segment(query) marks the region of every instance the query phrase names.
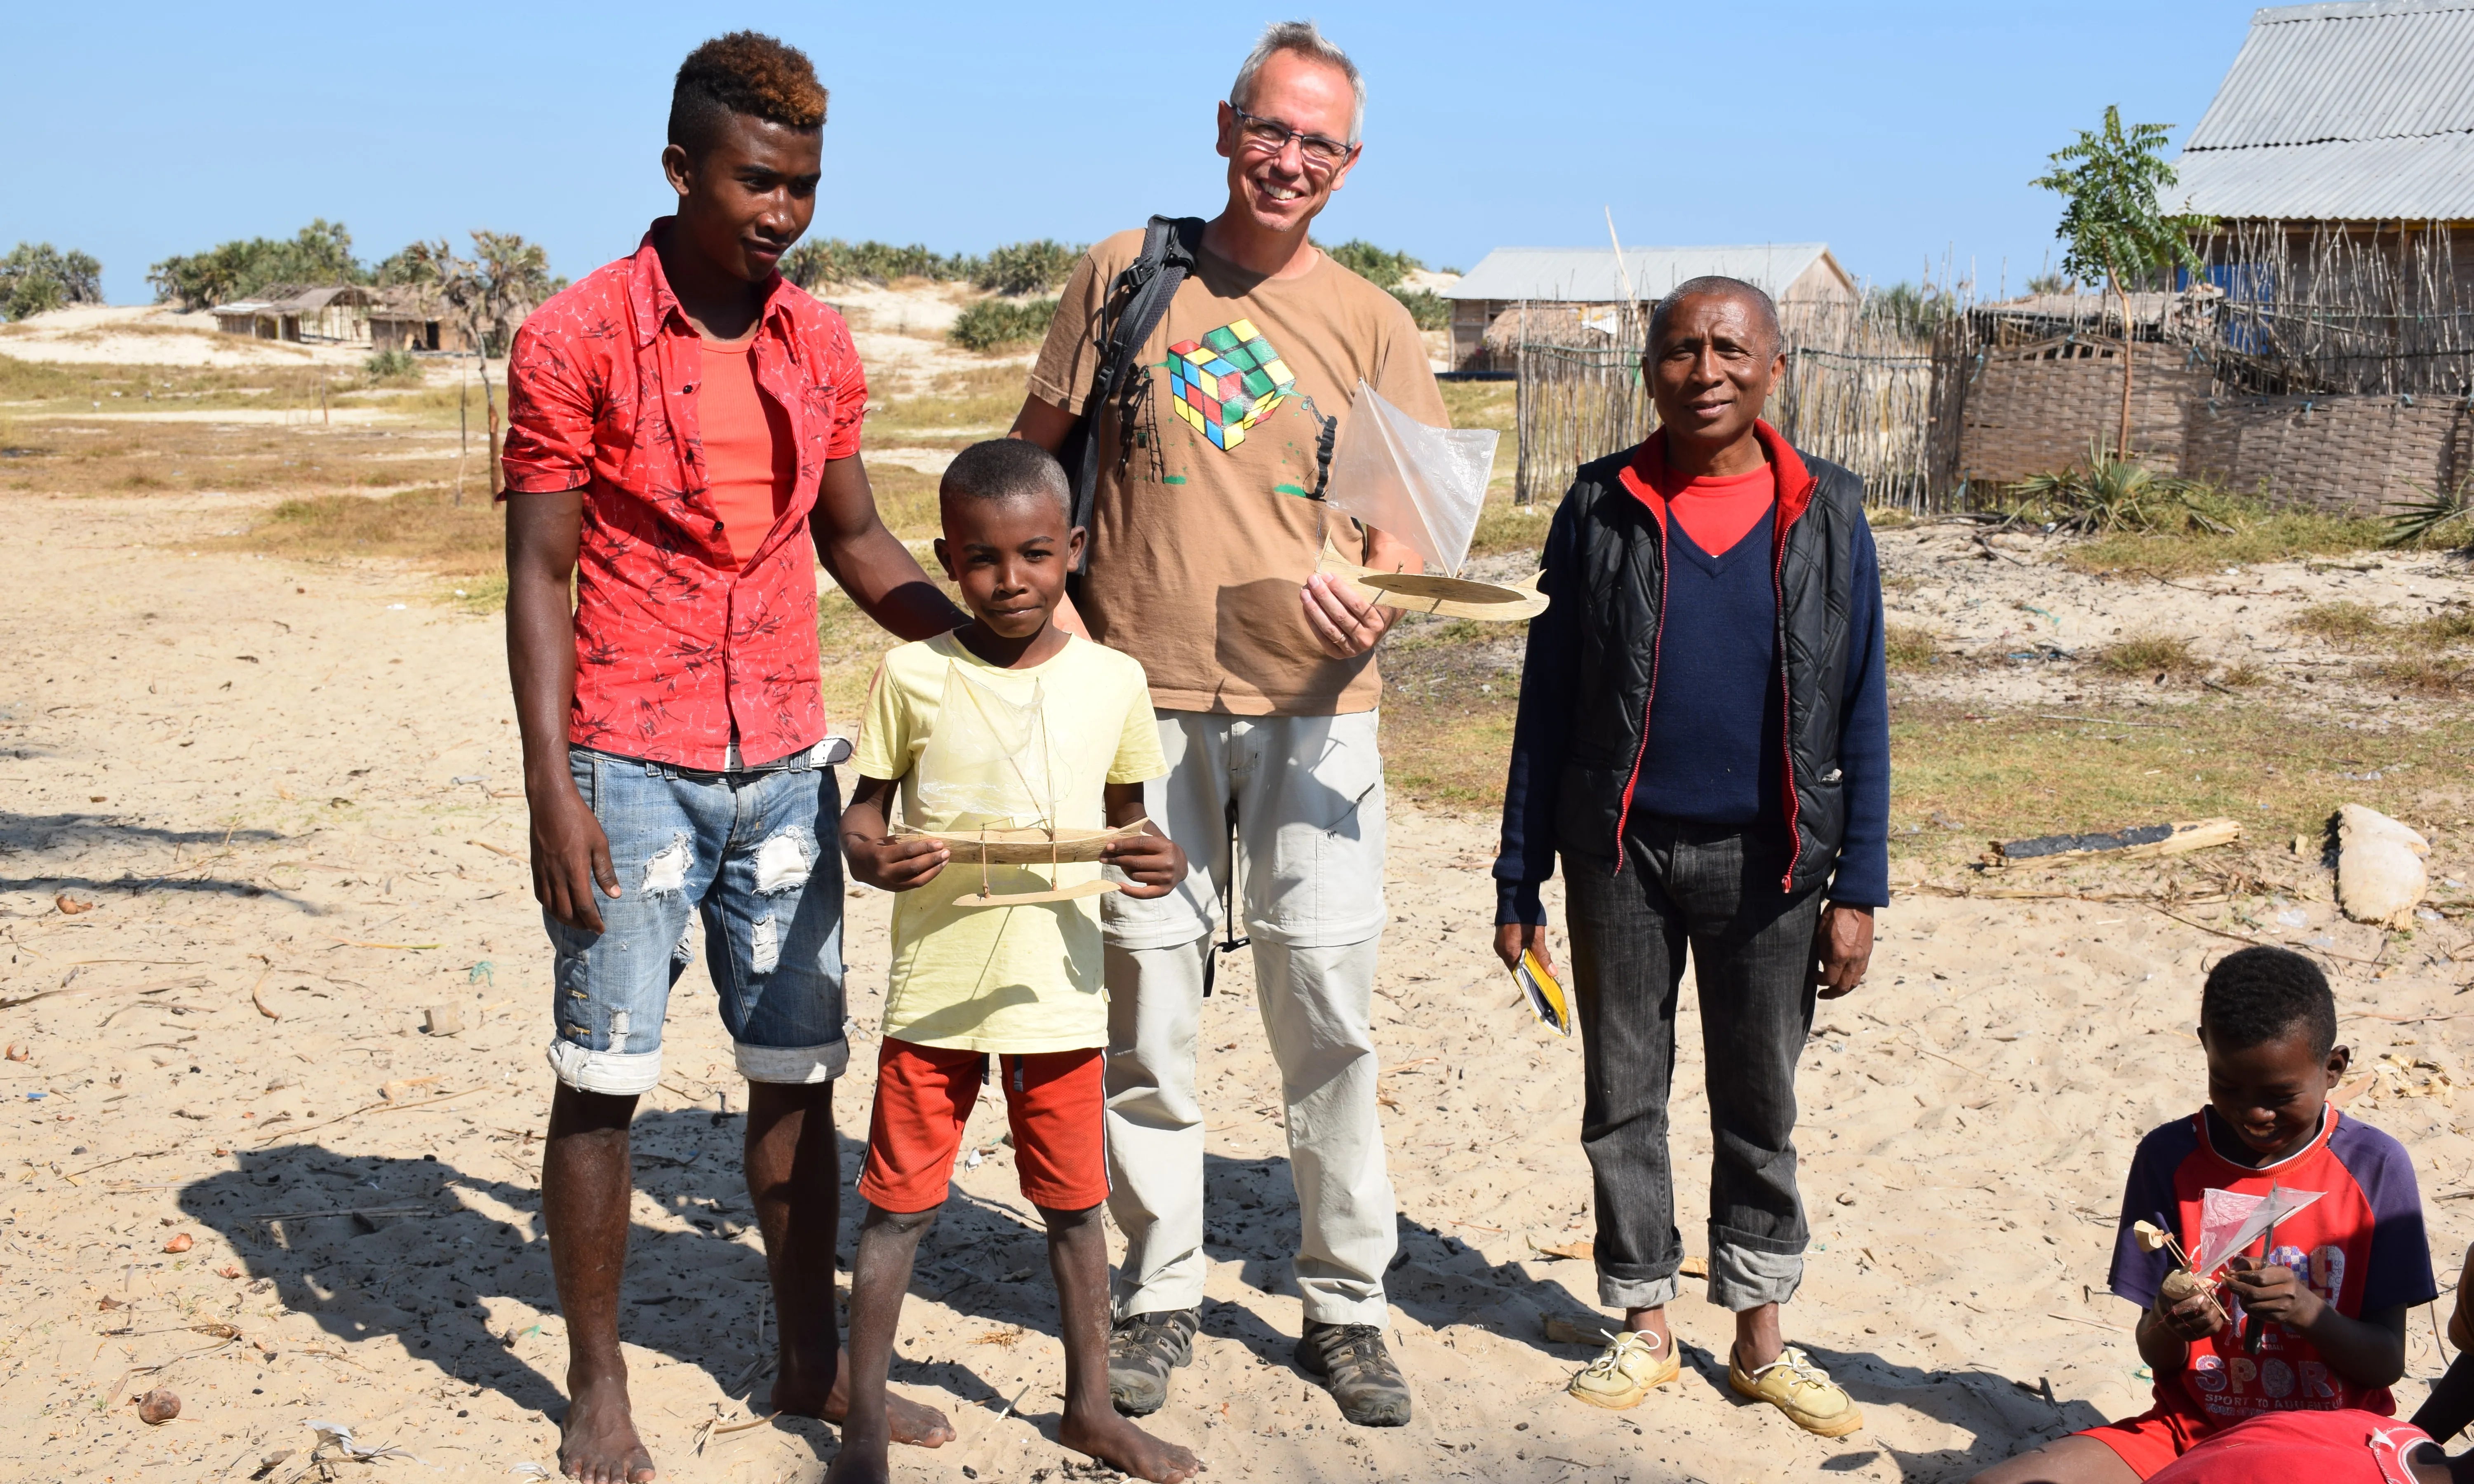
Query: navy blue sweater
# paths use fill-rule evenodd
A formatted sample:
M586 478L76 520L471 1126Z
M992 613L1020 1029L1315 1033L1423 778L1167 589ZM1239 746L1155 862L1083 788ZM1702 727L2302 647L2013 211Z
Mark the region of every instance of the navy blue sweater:
M1776 591L1770 567L1774 509L1723 555L1710 555L1687 534L1680 520L1669 519L1667 588L1658 664L1659 682L1630 808L1632 812L1720 826L1776 824L1783 833L1783 698L1779 682Z
M1660 639L1658 682L1632 811L1707 824L1784 829L1783 706L1777 638L1773 516L1766 516L1732 549L1713 559L1676 525L1668 537L1667 595ZM1889 756L1881 601L1877 551L1867 526L1855 534L1851 627L1838 760L1848 783L1846 826L1828 898L1845 904L1880 907L1888 903ZM1531 778L1557 778L1562 769L1579 661L1577 597L1565 591L1534 623L1520 692L1524 724L1515 745L1514 769ZM1524 830L1544 826L1506 813L1502 858L1530 863L1520 880L1499 879L1498 922L1544 923L1539 888L1551 873L1553 842L1524 840Z

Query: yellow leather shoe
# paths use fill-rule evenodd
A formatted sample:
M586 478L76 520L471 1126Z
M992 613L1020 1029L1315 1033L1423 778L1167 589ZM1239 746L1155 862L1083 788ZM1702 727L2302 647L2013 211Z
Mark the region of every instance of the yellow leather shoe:
M1597 1407L1619 1410L1637 1406L1651 1390L1677 1377L1681 1366L1670 1342L1648 1332L1625 1330L1615 1336L1602 1353L1570 1380L1566 1391L1577 1400Z
M1729 1377L1731 1388L1742 1397L1773 1403L1801 1428L1823 1437L1837 1438L1862 1426L1862 1414L1849 1397L1799 1347L1786 1347L1779 1359L1747 1373L1731 1351Z

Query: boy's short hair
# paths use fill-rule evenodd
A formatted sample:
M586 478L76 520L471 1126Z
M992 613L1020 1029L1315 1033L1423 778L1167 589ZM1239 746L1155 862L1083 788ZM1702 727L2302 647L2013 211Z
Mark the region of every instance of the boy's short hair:
M2261 945L2236 951L2218 963L2204 981L2200 1019L2211 1045L2225 1050L2243 1050L2281 1039L2300 1026L2309 1029L2316 1055L2324 1057L2336 1044L2338 1030L2333 993L2322 971L2310 958L2286 948Z
M818 80L807 55L770 36L741 30L707 41L691 52L676 74L667 139L695 156L712 146L732 113L743 114L803 132L820 130L827 116L828 93Z
M1039 445L1022 439L995 439L973 444L958 453L939 480L940 510L948 510L958 503L999 503L1032 498L1052 498L1070 523L1073 494L1063 468L1055 458Z

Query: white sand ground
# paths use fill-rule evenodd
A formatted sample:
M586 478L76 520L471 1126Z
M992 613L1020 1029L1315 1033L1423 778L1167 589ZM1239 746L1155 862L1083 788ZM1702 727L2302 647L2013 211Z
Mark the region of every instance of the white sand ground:
M282 343L219 332L212 315L204 312L184 313L170 305L84 306L51 311L15 323L0 325L0 352L22 360L80 364L129 364L209 368L278 366L357 367L369 355L369 347Z
M1880 532L1887 620L1928 630L1950 659L2008 658L2017 664L1929 668L1910 680L1919 694L2011 705L2058 702L2098 689L2117 699L2141 689L2138 682L2107 683L2089 668L2058 661L2092 658L2110 643L2146 634L2191 638L2193 654L2219 674L2245 666L2266 676L2267 692L2288 706L2307 698L2341 707L2382 706L2386 700L2362 685L2331 686L2351 675L2362 658L2294 629L2292 621L2313 606L2342 602L2368 606L2388 623L2406 624L2474 601L2474 566L2433 553L2359 553L2337 559L2263 563L2171 579L2075 572L2061 563L2067 539L2003 534L1981 541L1976 526L1942 522Z
M0 499L17 539L0 664L0 1004L9 1139L0 1217L0 1479L244 1480L283 1448L271 1479L291 1479L323 1418L420 1456L344 1466L352 1480L505 1479L516 1465L553 1465L563 1351L538 1214L549 961L526 881L524 822L497 623L437 607L434 582L398 569L184 555L177 541L231 523L233 500ZM1805 1185L1815 1239L1789 1328L1863 1402L1867 1428L1834 1444L1807 1438L1725 1391L1726 1316L1688 1295L1674 1312L1691 1365L1637 1411L1593 1412L1557 1390L1590 1352L1543 1338L1543 1316L1591 1316L1589 1269L1537 1251L1589 1234L1588 1172L1577 1145L1579 1048L1529 1021L1489 954L1491 824L1396 809L1378 1016L1402 1236L1394 1329L1419 1402L1408 1428L1352 1430L1287 1358L1301 1317L1283 1257L1295 1230L1275 1088L1242 957L1205 1011L1213 1266L1203 1340L1154 1425L1203 1453L1214 1478L1573 1480L1953 1479L2033 1438L2142 1406L2126 1306L2102 1292L2115 1203L2138 1136L2197 1106L2196 980L2224 942L2139 906L1904 897L1885 914L1871 985L1823 1010L1803 1067ZM740 1095L700 966L674 995L664 1086L643 1104L626 1324L641 1420L667 1479L813 1480L833 1450L831 1428L788 1421L697 1436L763 1400L766 1288L737 1165ZM901 1478L1059 1478L1057 1351L1035 1216L1019 1198L993 1101L973 1128L985 1161L963 1173L909 1305L896 1384L950 1410L961 1437L942 1451L897 1450ZM2474 1226L2474 1138L2453 1101L2468 1045L2456 927L2428 927L2380 968L2338 962L2346 1038L2361 1053L2441 1066L2390 1074L2351 1107L2413 1149L2446 1281ZM855 1059L838 1113L855 1176L885 959L886 898L849 898ZM1708 1137L1695 1025L1687 1022L1674 1119L1686 1246L1700 1251ZM2330 952L2372 960L2378 935L2331 922L2324 890L2295 904ZM2400 1401L2410 1411L2443 1360L2418 1313ZM155 1383L182 1395L180 1421L147 1428L126 1399ZM422 1034L429 1007L460 1010L460 1034ZM2416 822L2461 857L2454 822Z

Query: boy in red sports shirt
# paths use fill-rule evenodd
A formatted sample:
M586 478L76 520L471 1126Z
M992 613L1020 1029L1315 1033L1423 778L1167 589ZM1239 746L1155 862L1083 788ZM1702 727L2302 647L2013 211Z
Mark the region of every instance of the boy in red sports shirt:
M2338 1045L2334 997L2318 968L2299 953L2262 945L2228 955L2206 979L2198 1033L2207 1058L2210 1103L2196 1114L2154 1130L2142 1140L2128 1179L2111 1278L2113 1292L2143 1305L2137 1346L2155 1375L2154 1406L2147 1413L2062 1438L1977 1475L1976 1484L2121 1484L2152 1478L2202 1442L2255 1419L2300 1411L2358 1411L2389 1418L2395 1407L2388 1388L2403 1375L2405 1313L2436 1296L2416 1182L2407 1151L2391 1137L2342 1114L2326 1100L2349 1065L2349 1050ZM2139 1245L2132 1227L2143 1220L2173 1233L2187 1254L2200 1251L2204 1209L2212 1193L2263 1198L2272 1190L2317 1195L2268 1233L2265 1252L2237 1256L2218 1288L2168 1304L2160 1288L2174 1260Z

